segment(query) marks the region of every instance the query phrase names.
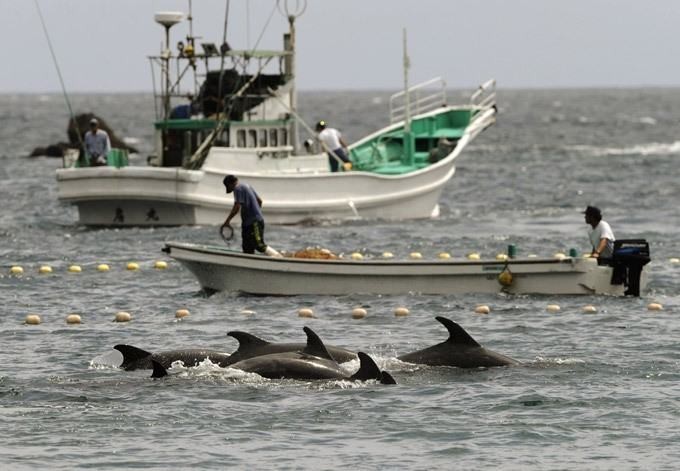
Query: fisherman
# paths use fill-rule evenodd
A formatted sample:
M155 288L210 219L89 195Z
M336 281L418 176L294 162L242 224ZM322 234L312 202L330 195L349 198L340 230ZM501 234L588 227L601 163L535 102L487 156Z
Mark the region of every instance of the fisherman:
M99 166L107 164L107 155L111 149L110 139L107 132L102 129L99 129L99 123L96 118L92 118L89 123L91 129L86 132L84 140L86 154L89 158L91 166Z
M608 259L612 258L615 238L612 230L610 226L606 221L602 220L602 214L599 208L592 206L588 206L584 212L585 218L585 222L593 228L589 230L589 237L592 247L591 257L603 259Z
M239 182L237 177L231 174L224 177L223 183L226 188L226 193L234 193L234 204L227 218L222 226L231 228L230 221L241 211L242 227L241 226L242 237L242 249L244 253L253 254L255 250L273 257L282 257L280 253L267 245L264 241L264 219L261 211L262 201L253 188L248 184Z
M341 134L337 129L328 127L325 121L321 120L316 124L317 137L328 154L330 166L332 172L337 172L339 165L338 159L343 162L343 170L347 171L352 169L352 165L348 156L349 152L347 148L347 144L343 141Z

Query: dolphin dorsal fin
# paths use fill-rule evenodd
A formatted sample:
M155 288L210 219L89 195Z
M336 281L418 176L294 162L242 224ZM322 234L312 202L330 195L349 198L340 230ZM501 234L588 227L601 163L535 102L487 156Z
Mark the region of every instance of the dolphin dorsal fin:
M130 364L135 362L146 358L152 355L151 353L136 347L129 345L123 344L119 344L112 347L119 351L123 356L123 361L119 368L127 369Z
M260 348L270 344L271 343L254 335L245 332L239 331L231 331L226 334L234 338L239 342L239 346L235 353L243 353L249 350L256 348Z
M481 345L477 342L457 323L449 319L437 315L436 320L443 324L449 332L449 337L447 342L459 345L463 345L481 347Z
M328 351L323 342L313 330L305 326L303 329L307 336L307 342L306 346L303 351L303 353L315 356L333 361L335 361L331 354Z
M357 352L360 362L360 368L355 374L351 376L351 379L360 381L373 380L373 379L380 380L382 379L382 373L379 368L375 362L370 356L363 352Z
M164 377L168 375L167 371L160 363L155 360L152 359L153 372L151 376L153 378L160 378Z
M393 378L391 374L386 371L382 371L381 374L381 378L380 380L381 384L388 385L395 385L397 384L395 379Z

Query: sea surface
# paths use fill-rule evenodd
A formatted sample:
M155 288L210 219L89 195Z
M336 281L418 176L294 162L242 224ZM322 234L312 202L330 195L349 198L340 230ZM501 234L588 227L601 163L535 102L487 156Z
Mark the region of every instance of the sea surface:
M680 89L500 90L498 123L479 136L460 158L454 178L445 186L438 220L392 222L358 221L266 228L266 241L281 251L320 245L341 254L359 251L369 256L389 251L402 258L417 250L429 259L446 250L458 259L473 251L492 258L514 243L520 255L589 250L582 212L587 204L599 205L618 238L646 238L652 246L649 289L640 298L597 296L513 296L502 294L427 296L408 292L395 296L343 296L251 297L228 293L204 296L192 275L160 251L165 240L222 244L215 227L145 228L92 230L75 225L78 211L57 201L55 173L62 160L26 157L34 147L66 139L67 112L61 95L0 95L0 420L2 469L503 469L676 469L680 460L680 275L678 226L680 221ZM304 341L303 325L313 328L327 343L365 351L394 376L399 385L385 386L376 383L274 381L205 363L196 368L172 367L169 378L152 380L149 371L126 372L117 368L116 344L127 343L152 352L201 346L231 352L237 344L226 332L239 329L275 341ZM302 92L299 107L308 123L324 118L351 142L386 123L389 92ZM453 318L484 346L522 361L521 367L472 370L424 367L399 362L395 356L441 342L448 336L434 316ZM151 149L153 104L149 95L72 95L75 112L94 111L141 150L135 162L143 165ZM33 313L41 315L41 326L24 325L24 318ZM367 318L355 321L350 315L355 306L367 309ZM112 322L117 311L131 312L130 323ZM66 325L67 314L80 314L81 325ZM316 318L299 318L298 309L313 308ZM190 317L176 321L177 309L189 309ZM489 315L474 314L479 304L490 306ZM408 307L409 316L395 317L396 307ZM10 276L13 265L23 266L24 275ZM156 260L168 261L167 270L153 268ZM651 301L664 305L661 311L647 310ZM38 274L41 265L52 266L52 274ZM548 313L547 304L559 304L559 313ZM450 96L457 99L470 91L452 90ZM138 262L140 270L127 271L127 262ZM81 265L82 273L68 273L71 264ZM582 312L585 305L596 306L594 315ZM108 273L95 270L102 262L110 266Z

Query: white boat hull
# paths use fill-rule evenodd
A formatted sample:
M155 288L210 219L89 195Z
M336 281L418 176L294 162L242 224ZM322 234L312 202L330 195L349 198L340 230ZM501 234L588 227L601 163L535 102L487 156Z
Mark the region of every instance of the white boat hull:
M375 294L390 295L410 293L435 294L495 293L502 292L517 294L597 294L624 295L624 285L611 285L612 267L598 266L594 259L575 258L555 259L513 259L507 262L494 260L478 261L455 261L447 260L425 261L418 260L400 261L374 260L318 260L270 257L244 254L217 247L172 242L168 242L164 250L172 257L178 260L196 276L202 288L211 291L229 291L260 295L322 295ZM507 267L512 274L512 283L508 286L501 285L498 275ZM646 285L646 271L643 269L640 285L642 290Z
M490 109L483 112L467 129L450 154L440 161L416 171L398 175L389 175L360 171L328 172L328 158L325 154L279 157L286 149L256 148L251 149L213 148L200 170L162 167L120 167L69 168L56 170L59 201L78 205L80 224L97 226L219 225L224 221L233 203L231 196L226 194L222 182L224 176L231 173L254 188L264 201L263 212L267 224L295 224L308 220L374 219L397 220L430 218L438 215L438 203L444 186L455 174L454 161L476 136L495 121L495 110Z

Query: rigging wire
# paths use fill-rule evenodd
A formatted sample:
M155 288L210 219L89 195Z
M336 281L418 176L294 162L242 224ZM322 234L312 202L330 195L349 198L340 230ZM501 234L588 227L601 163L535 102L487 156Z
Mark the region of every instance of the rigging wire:
M64 82L58 62L42 13L39 5L38 0L34 0L35 5L41 22L42 26L48 45L58 76L61 85L62 91L69 113L71 119L74 125L80 146L85 147L77 125L75 118Z
M277 3L272 9L272 10L268 18L259 35L255 44L251 49L251 52L254 52L257 48L264 35L264 34L267 29L272 18L277 9L278 5Z
M267 20L264 25L259 35L255 44L252 48L249 47L250 39L250 31L249 27L250 21L249 9L247 9L248 41L247 45L251 56L254 54L270 23L278 6L278 2L272 9ZM228 119L230 113L234 105L235 105L234 94L240 84L241 83L236 83L230 93L232 96L229 101L224 103L223 108L225 119ZM243 74L247 74L248 63L249 61L247 57L242 64L243 68ZM251 84L257 76L259 76L265 66L260 66L260 68L250 81ZM224 72L222 68L221 70L219 84L219 91L221 92L222 82L222 77ZM224 36L226 42L226 17L225 20L225 32ZM267 59L264 65L266 66L271 60ZM224 54L222 54L222 58L224 59ZM221 97L221 93L217 97Z

